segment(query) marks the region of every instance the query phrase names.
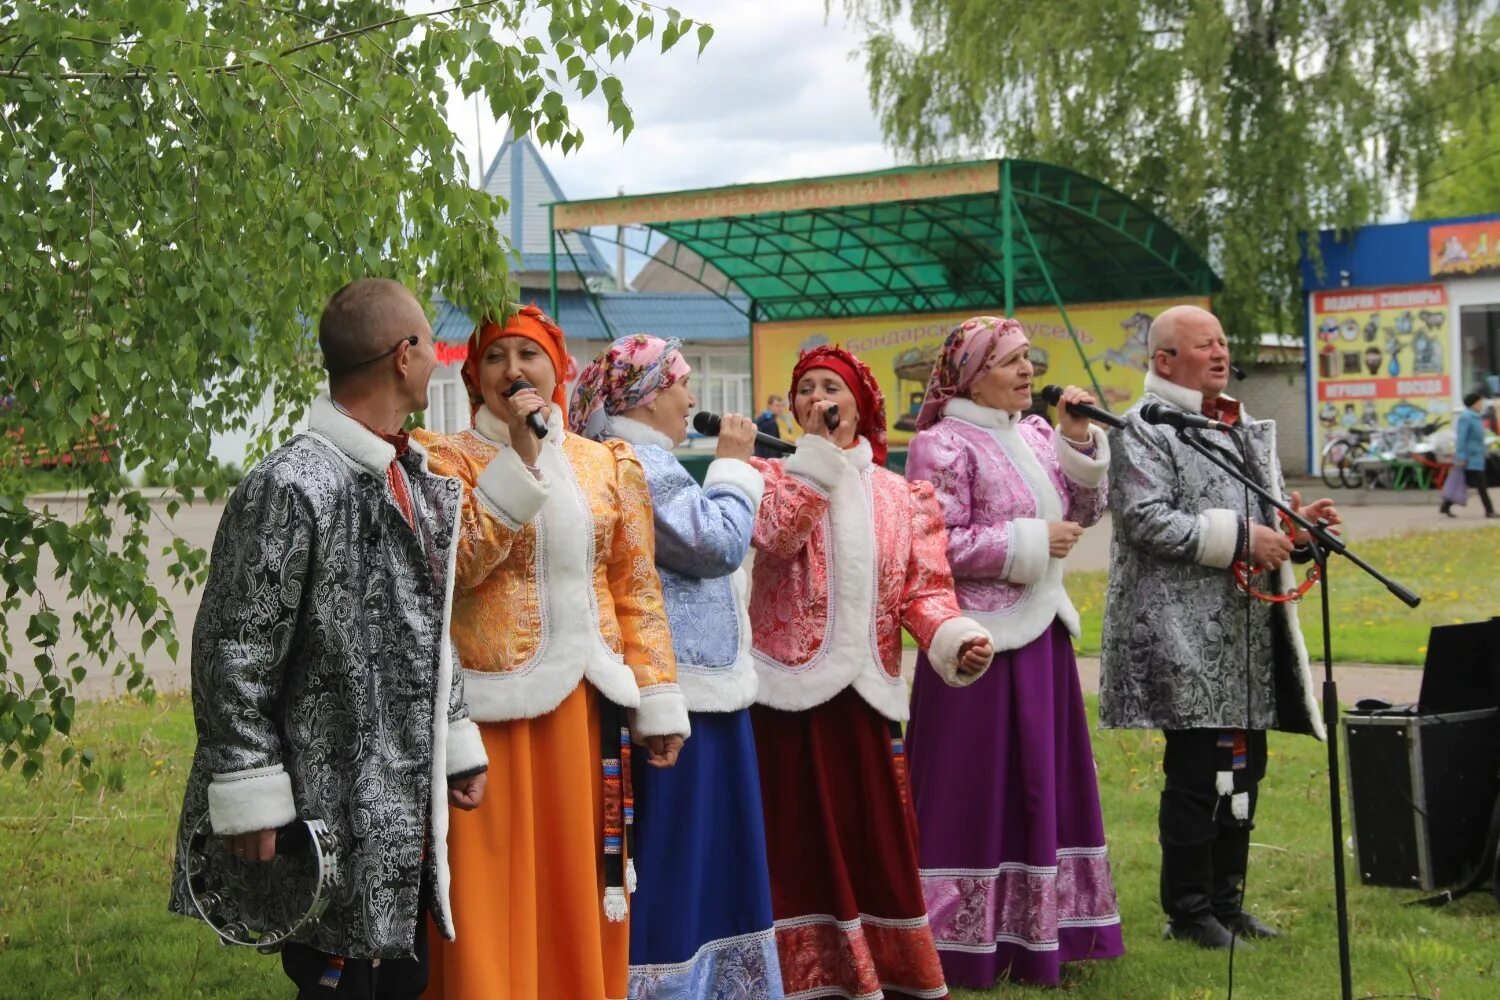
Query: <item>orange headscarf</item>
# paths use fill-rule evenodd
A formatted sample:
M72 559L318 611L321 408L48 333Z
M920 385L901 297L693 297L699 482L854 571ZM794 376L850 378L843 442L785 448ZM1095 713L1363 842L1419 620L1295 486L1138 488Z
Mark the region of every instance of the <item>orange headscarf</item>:
M461 370L461 376L469 392L472 412L476 412L483 403L478 377L478 365L489 345L501 337L520 336L537 343L546 353L553 365L556 381L550 401L559 408L564 424L567 417L567 382L575 375L572 358L567 351L563 330L536 305L526 305L510 317L503 326L487 320L476 327L468 341L468 353Z

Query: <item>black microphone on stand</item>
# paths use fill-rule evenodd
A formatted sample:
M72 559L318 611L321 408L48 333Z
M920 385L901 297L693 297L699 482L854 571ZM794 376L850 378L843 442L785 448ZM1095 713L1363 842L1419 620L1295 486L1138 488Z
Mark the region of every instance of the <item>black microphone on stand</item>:
M533 412L527 415L527 424L534 436L540 439L544 439L548 433L547 425L538 412ZM536 389L534 385L522 377L514 381L504 393L505 398L510 398L520 391Z
M1083 416L1114 428L1124 427L1124 421L1118 416L1097 406L1081 403L1068 403L1066 409L1075 415ZM1061 406L1062 388L1056 385L1046 385L1040 391L1039 396L1052 406Z
M1247 378L1247 371L1232 362L1229 365L1229 370L1235 379L1241 381Z
M1180 430L1193 429L1233 432L1237 429L1235 426L1203 415L1180 410L1163 403L1152 401L1142 405L1138 411L1143 420L1149 423L1171 426Z
M720 435L721 419L719 415L706 411L699 411L694 415L692 423L695 430L703 436L714 437ZM755 436L756 444L779 454L788 455L796 452L796 444L758 431Z

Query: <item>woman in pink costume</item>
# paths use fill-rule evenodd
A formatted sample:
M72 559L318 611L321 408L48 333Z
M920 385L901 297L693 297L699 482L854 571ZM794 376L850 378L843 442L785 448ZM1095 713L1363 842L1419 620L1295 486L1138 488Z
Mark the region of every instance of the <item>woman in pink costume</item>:
M908 478L932 482L948 529L947 551L961 608L994 635L997 654L982 676L961 693L922 656L916 674L908 738L924 894L946 977L951 984L984 989L1003 976L1013 981L1056 985L1062 962L1116 957L1124 951L1107 854L1087 722L1072 644L1079 620L1063 586L1063 561L1085 528L1097 522L1105 508L1108 447L1104 434L1067 410L1067 402L1093 403L1093 397L1071 386L1064 391L1057 432L1039 416L1024 416L1033 400L1026 334L1016 320L977 316L953 330L933 371L905 468Z

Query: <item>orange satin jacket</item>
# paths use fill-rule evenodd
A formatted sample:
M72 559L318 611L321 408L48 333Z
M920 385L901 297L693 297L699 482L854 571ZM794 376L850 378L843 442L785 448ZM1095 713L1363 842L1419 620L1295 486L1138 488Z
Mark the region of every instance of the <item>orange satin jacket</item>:
M654 554L653 517L645 475L630 445L618 440L600 444L565 431L556 410L537 462L539 478L528 471L510 446L507 425L481 407L474 428L453 435L414 434L428 450L430 469L465 483L453 605L452 640L464 669L470 715L482 722L538 717L552 711L585 678L614 703L636 710L632 730L637 737L689 733L686 706L676 683L676 667Z

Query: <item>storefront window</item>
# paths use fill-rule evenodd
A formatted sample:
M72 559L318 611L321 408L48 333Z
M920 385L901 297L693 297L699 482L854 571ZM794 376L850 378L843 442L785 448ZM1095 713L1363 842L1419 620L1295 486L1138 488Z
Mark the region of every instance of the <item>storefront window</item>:
M1461 307L1460 325L1461 335L1461 394L1476 390L1500 397L1500 303L1487 304Z

